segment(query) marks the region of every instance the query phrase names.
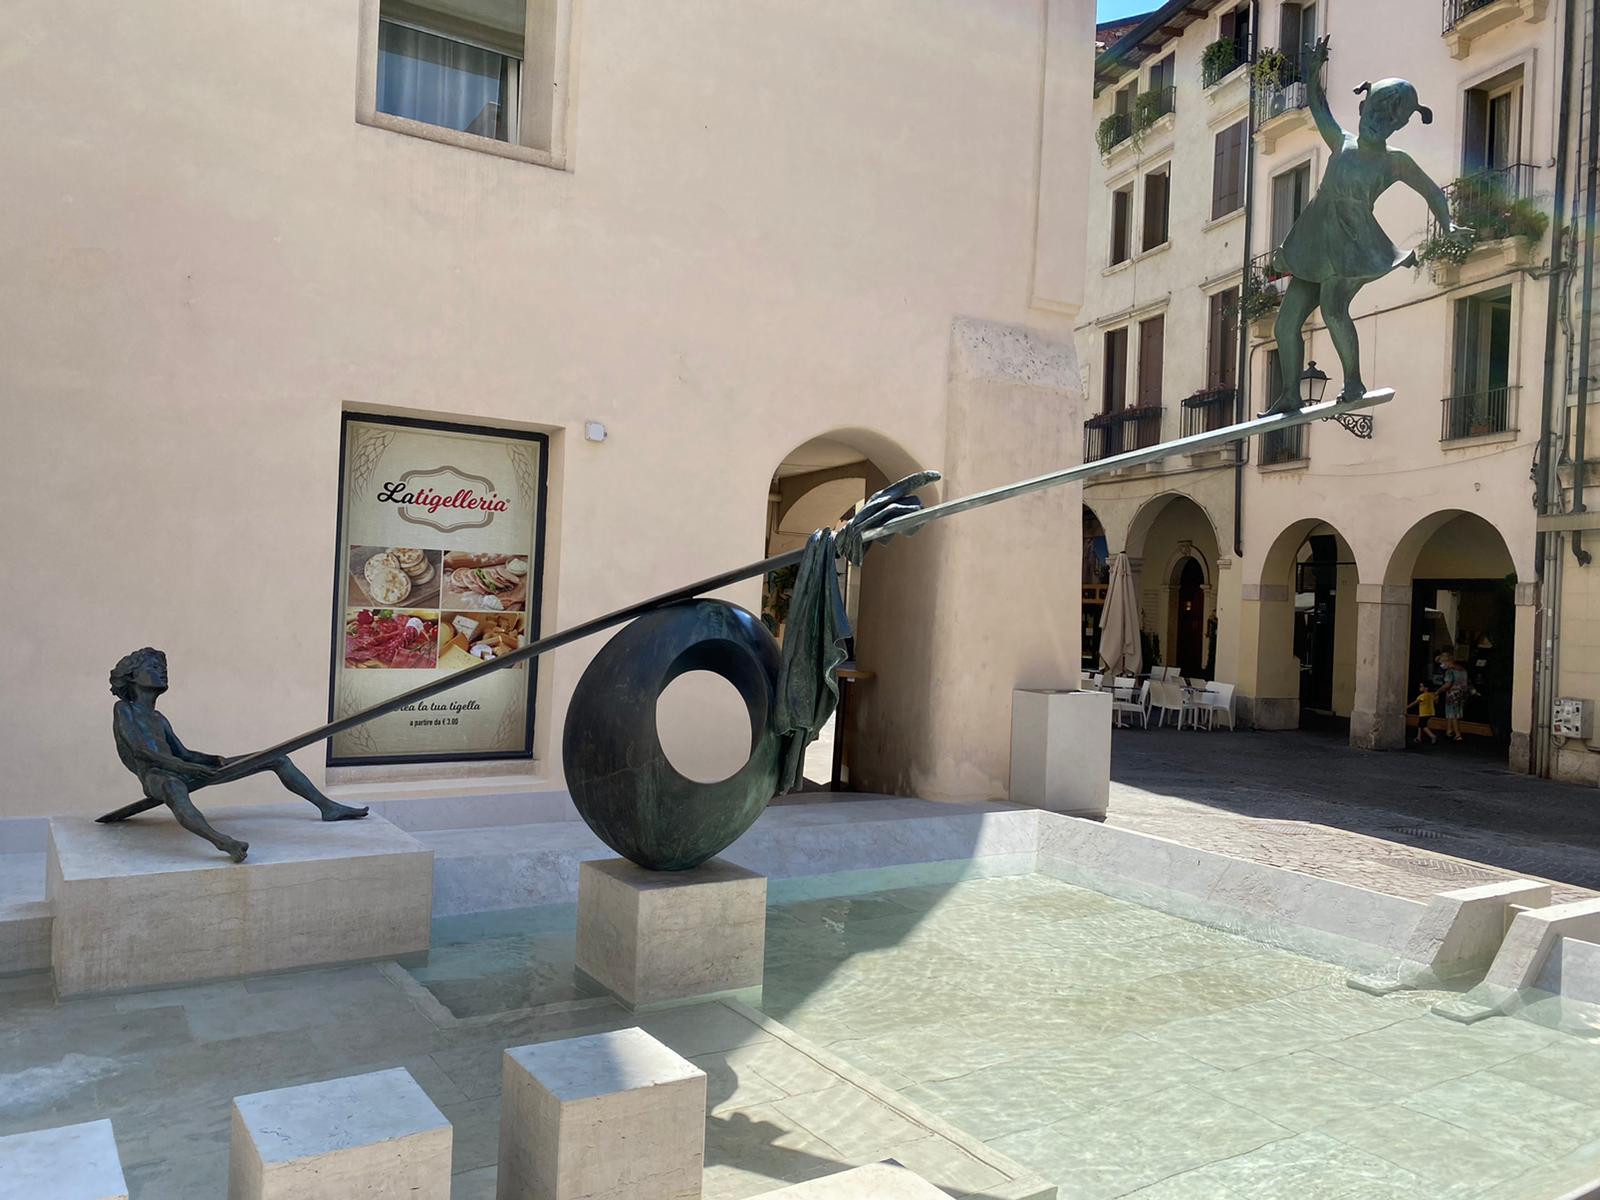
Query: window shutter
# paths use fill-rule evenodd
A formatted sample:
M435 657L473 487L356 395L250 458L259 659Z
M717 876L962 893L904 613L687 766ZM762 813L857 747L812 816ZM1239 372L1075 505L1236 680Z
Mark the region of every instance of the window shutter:
M1142 237L1142 249L1149 250L1165 242L1168 235L1169 176L1166 172L1149 174L1145 177Z
M1215 137L1212 218L1216 219L1241 207L1243 203L1243 174L1245 122L1241 121L1219 132Z
M1156 317L1140 323L1139 368L1137 402L1139 406L1160 406L1162 396L1162 379L1164 359L1164 317Z
M1292 61L1298 59L1301 43L1301 11L1298 5L1286 4L1281 8L1280 49Z
M1464 174L1471 174L1485 169L1488 137L1488 95L1483 89L1470 89L1464 95L1462 167Z
M1105 335L1103 402L1103 412L1110 413L1120 411L1126 406L1127 343L1128 333L1126 328L1108 331Z
M1129 257L1129 241L1131 218L1130 208L1131 202L1131 192L1127 190L1119 190L1112 194L1111 264L1115 265L1124 261Z

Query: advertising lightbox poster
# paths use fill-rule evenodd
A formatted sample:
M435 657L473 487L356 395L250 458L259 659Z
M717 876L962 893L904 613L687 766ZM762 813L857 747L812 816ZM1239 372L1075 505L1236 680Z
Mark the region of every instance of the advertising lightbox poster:
M470 672L538 638L548 441L543 434L347 412L344 417L329 719L340 719L453 672ZM329 765L522 757L531 755L536 671L523 662L337 734L329 742Z

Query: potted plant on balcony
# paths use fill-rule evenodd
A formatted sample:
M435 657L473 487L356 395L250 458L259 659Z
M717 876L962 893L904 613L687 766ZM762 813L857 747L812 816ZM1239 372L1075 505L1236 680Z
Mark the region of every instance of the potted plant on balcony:
M1151 128L1162 115L1161 106L1163 92L1159 90L1152 90L1141 93L1135 98L1132 109L1132 138L1136 145L1141 139L1143 134Z
M1288 57L1283 51L1271 47L1259 52L1252 70L1252 79L1261 90L1268 91L1278 88L1285 82L1288 76L1290 61Z
M1235 39L1230 37L1219 39L1209 44L1202 53L1201 65L1203 86L1210 87L1217 83L1230 74L1240 65L1241 57L1238 44Z

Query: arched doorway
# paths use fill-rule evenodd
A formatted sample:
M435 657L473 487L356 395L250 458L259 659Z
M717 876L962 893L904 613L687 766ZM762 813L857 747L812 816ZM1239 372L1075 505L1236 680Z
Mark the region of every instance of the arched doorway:
M1410 634L1403 691L1409 698L1424 684L1433 685L1442 678L1437 656L1447 652L1466 673L1471 685L1462 700L1461 729L1464 737L1503 749L1511 736L1515 681L1516 567L1503 537L1493 525L1474 513L1448 509L1420 520L1396 546L1385 581L1410 592Z
M1209 676L1215 663L1215 581L1219 549L1215 527L1206 510L1188 496L1170 493L1153 498L1140 508L1130 524L1126 548L1137 569L1146 664L1177 665L1185 676Z
M1174 581L1177 591L1177 604L1173 661L1186 678L1206 674L1207 662L1205 631L1206 625L1206 585L1205 573L1199 562L1191 557L1185 557Z
M1082 635L1082 663L1084 671L1094 671L1099 661L1098 634L1109 579L1109 558L1106 532L1098 516L1087 504L1082 509L1082 598L1081 613Z
M880 682L889 672L902 673L911 666L895 646L904 637L909 591L893 585L893 545L875 549L859 570L841 562L841 585L852 630L852 661L841 674L841 707L806 756L805 774L808 788L835 786L847 790L864 786L863 777L902 771L898 750L885 737L866 745L856 731L872 723L872 708ZM815 529L841 524L869 496L917 469L914 461L894 442L870 430L848 429L813 438L792 449L774 468L767 495L765 545L768 556L800 548ZM762 618L782 642L796 569L788 568L768 576L763 585ZM936 496L936 489L924 490L924 500Z
M1347 733L1356 693L1359 569L1349 544L1333 525L1314 519L1304 519L1280 531L1264 559L1258 593L1256 688L1251 701L1251 720L1259 729L1307 728Z

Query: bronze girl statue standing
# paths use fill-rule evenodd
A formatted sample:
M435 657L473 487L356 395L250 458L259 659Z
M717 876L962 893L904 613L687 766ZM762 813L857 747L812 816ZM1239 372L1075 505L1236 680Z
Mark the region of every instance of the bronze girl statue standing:
M1309 108L1332 155L1318 191L1273 256L1274 269L1292 277L1276 318L1275 331L1281 370L1280 390L1268 413L1297 411L1301 406L1300 382L1304 353L1301 329L1313 310L1319 307L1344 371L1341 399L1359 398L1366 390L1361 374L1357 333L1349 310L1359 288L1399 267L1416 265L1415 251L1399 252L1374 217L1375 200L1396 181L1406 184L1425 199L1441 228L1468 237L1471 232L1453 224L1446 195L1405 152L1389 149L1385 139L1405 126L1415 112L1428 124L1432 123L1432 110L1420 105L1415 87L1403 79L1387 79L1355 89L1366 97L1361 106L1358 136L1344 131L1332 115L1320 75L1328 56L1329 38L1323 37L1308 51L1305 74Z

